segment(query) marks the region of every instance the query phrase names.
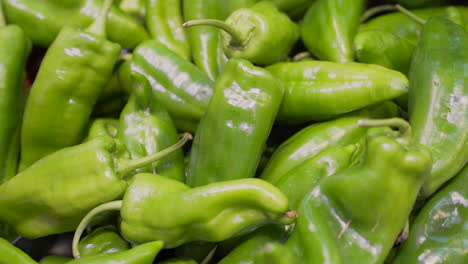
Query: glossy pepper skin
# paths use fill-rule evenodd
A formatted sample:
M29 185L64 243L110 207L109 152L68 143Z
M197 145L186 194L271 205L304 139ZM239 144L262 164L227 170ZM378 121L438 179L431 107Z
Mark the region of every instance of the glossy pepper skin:
M217 80L214 92L205 114L201 120L192 146L186 181L189 186L200 186L210 183L222 181L253 177L260 160L263 149L274 122L283 94L283 88L274 76L264 69L257 67L242 59L231 59L226 65L223 72Z
M23 85L25 73L25 66L31 47L30 41L21 28L15 25L5 25L2 9L2 3L0 3L0 77L1 75L0 84L0 184L15 175L18 156L18 149L19 141L18 132L21 121L21 92Z
M151 87L146 79L138 73L133 73L133 79L134 85L133 92L121 114L118 133L119 138L129 152L132 159L138 159L158 152L176 143L179 139L176 128L172 120L164 106L156 95L152 93ZM146 167L138 169L137 172L150 172L157 173L162 176L181 181L184 181L185 168L184 163L184 158L182 150L178 149L156 163Z
M224 50L227 56L231 58L241 58L256 64L267 65L277 62L287 57L293 45L299 39L299 30L297 25L285 14L280 12L274 4L269 2L260 2L249 8L241 8L234 11L225 21L204 19L188 21L183 26L190 26L211 25L222 29L223 45Z
M194 132L199 121L205 112L207 106L213 92L214 83L193 64L179 56L157 41L151 40L143 43L134 50L132 59L120 68L119 77L127 91L132 91L131 73L136 72L144 76L149 82L153 88L153 92L165 106L179 130Z
M399 247L396 257L392 263L396 264L403 263L407 264L426 263L431 263L438 264L445 263L462 264L467 262L468 258L466 254L466 240L468 236L468 228L466 224L466 220L468 216L468 187L466 184L468 180L468 168L466 165L456 177L434 195L424 206L410 226L410 231L408 239Z
M116 228L112 226L105 226L96 229L86 236L80 241L79 245L79 249L82 257L104 254L109 254L124 251L130 249L130 244L121 237L117 232Z
M63 28L47 52L43 60L37 76L32 86L26 104L21 133L21 148L20 171L28 167L43 157L65 147L76 145L83 140L92 110L103 88L111 77L112 71L120 51L120 46L107 40L105 36L106 6L104 6L100 16L86 31L73 26L67 26Z
M266 68L281 81L286 90L278 115L278 121L285 123L304 123L312 121L320 121L333 118L346 113L371 105L395 98L408 92L409 81L406 76L399 72L387 69L381 66L358 63L338 63L322 61L300 61L279 63Z
M364 118L380 118L393 117L398 114L398 107L394 104L390 102L385 103L356 111L339 118L329 121L310 125L295 134L279 146L273 155L262 173L261 178L273 184L277 184L286 173L303 162L316 155L327 148L337 146L342 147L348 145L357 143L365 134L367 129L356 124L358 120Z
M35 261L25 253L24 252L13 245L8 241L0 237L0 263L9 264L37 264L37 262Z
M164 241L164 248L173 248L191 241L204 241L219 242L233 236L247 233L269 222L278 222L284 224L289 224L295 221L295 212L287 212L288 204L286 197L274 186L264 181L257 179L244 179L232 181L225 181L195 188L191 188L178 181L152 174L139 173L132 178L122 201L116 201L104 204L90 211L76 230L73 242L75 246L82 232L94 215L110 210L120 210L121 219L120 228L121 234L128 240L134 243L143 243L149 241L159 240ZM73 247L75 257L80 254L74 245Z
M0 220L12 225L22 237L33 238L75 230L80 221L88 211L100 204L120 198L128 185L123 179L129 172L152 163L180 146L183 142L156 154L138 160L116 159L116 141L109 137L100 137L79 145L62 149L40 160L0 186Z
M95 255L83 257L78 258L68 262L65 264L116 264L114 263L123 264L152 264L156 256L163 247L163 241L153 241L135 247L131 249L125 251L107 254L99 255Z
M182 26L183 21L182 12L181 1L165 0L145 0L146 4L146 24L151 37L161 43L183 58L190 61L191 56L191 52L188 38L185 30Z
M361 0L318 0L308 10L301 25L301 33L304 43L310 52L320 59L335 62L350 62L354 61L352 43L359 26L360 17L364 7L365 1Z
M430 177L426 181L421 190L421 197L427 197L436 191L441 185L454 176L466 163L468 159L468 92L466 68L468 60L468 33L464 28L444 18L434 17L428 20L423 29L420 40L413 56L410 73L409 111L411 124L414 130L414 140L428 147L433 153L434 162Z
M396 137L378 133L367 138L367 146L364 159L361 163L324 179L303 199L298 210L299 217L292 235L284 245L292 250L297 257L296 263L360 263L379 264L383 262L398 235L403 228L416 199L418 191L431 168L431 152L423 146L412 142L410 133L406 132L402 128L401 136ZM373 120L361 122L362 125L372 125ZM380 125L391 124L387 121L383 121Z
M103 4L104 0L86 0L74 1L70 5L63 1L44 0L40 1L22 0L4 0L7 21L16 24L23 28L30 39L36 44L43 47L47 47L52 44L63 27L71 21L75 26L85 27L91 24L93 20L97 17ZM124 48L134 48L140 43L148 38L148 34L142 26L134 19L116 7L112 7L109 12L108 19L107 33L111 41L119 43Z

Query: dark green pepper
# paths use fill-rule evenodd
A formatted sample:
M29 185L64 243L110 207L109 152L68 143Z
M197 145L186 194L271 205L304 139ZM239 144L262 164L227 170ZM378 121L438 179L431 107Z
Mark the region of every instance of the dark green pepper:
M256 4L259 0L222 0L222 4L218 5L219 11L219 19L225 19L233 12L238 9L243 8L248 8Z
M13 245L8 241L0 237L0 263L5 264L39 264L35 261L25 253Z
M162 262L158 262L158 264L195 264L199 263L194 260L185 258L175 258L173 259L166 260Z
M198 124L199 120L203 115L213 92L214 83L195 66L191 63L170 50L162 44L153 40L142 43L133 53L132 59L120 68L119 77L125 88L130 92L132 88L131 73L136 72L144 76L149 82L152 87L154 93L165 106L179 130L194 132Z
M396 2L408 8L416 8L429 7L441 5L447 2L447 0L396 0Z
M127 250L130 248L130 244L120 236L114 226L104 226L94 230L89 234L83 238L78 245L81 257L91 256L94 255L107 254L119 252Z
M114 139L107 137L100 137L79 145L62 149L44 158L0 186L0 220L12 225L21 235L27 238L33 238L75 230L81 219L88 211L100 204L120 198L127 187L127 183L123 180L124 176L138 168L148 165L161 158L183 145L190 136L189 133L177 144L156 154L137 160L118 159L115 157L116 143Z
M72 258L60 256L55 256L51 255L53 256L48 256L41 259L39 263L40 264L64 264L72 260Z
M397 136L376 133L367 137L365 156L362 162L331 176L324 178L302 201L298 210L299 217L292 235L285 244L297 257L296 263L356 263L379 264L383 262L405 224L416 199L418 191L431 169L431 153L427 148L411 141L410 125L401 119L392 119L388 120L361 120L359 124L365 126L398 126L402 134Z
M331 121L313 124L301 130L280 145L271 158L260 177L274 184L276 184L290 170L329 147L337 146L342 147L348 145L357 143L365 133L366 129L357 125L358 120L364 118L378 118L393 117L397 115L398 111L397 106L389 101L383 104L370 107L357 111Z
M113 0L106 0L100 15L92 25L84 31L74 26L67 26L63 28L45 55L37 76L32 86L26 104L21 134L21 148L20 171L30 166L43 157L65 147L76 145L83 140L92 110L103 88L111 77L112 71L120 51L120 46L107 40L105 34L106 14Z
M256 64L267 65L274 63L286 58L292 47L299 37L299 31L297 25L285 14L281 13L273 3L267 2L261 2L249 8L243 8L236 10L227 18L225 22L213 19L208 19L192 20L184 23L184 27L197 26L214 26L222 29L224 51L229 58L242 58Z
M268 1L273 2L280 10L288 13L300 9L305 9L313 3L316 1L314 0L265 0Z
M423 29L420 40L413 55L410 72L409 110L410 122L414 131L414 140L428 147L433 153L434 162L430 177L426 181L421 190L421 197L427 197L436 191L441 185L454 176L468 162L468 97L467 74L466 70L468 58L468 33L464 28L442 17L433 17L428 20Z
M354 37L358 30L361 14L364 8L365 0L318 0L308 10L301 25L301 32L304 43L310 52L322 60L326 60L336 62L352 62L354 59L352 44Z
M406 264L427 263L440 264L444 263L459 264L467 263L468 260L466 242L468 235L468 227L465 220L468 219L468 184L468 165L461 172L442 189L435 194L424 206L411 225L408 239L399 247L396 258L392 263L397 264L402 263Z
M321 61L300 61L279 63L265 68L279 78L286 90L277 118L279 122L288 123L304 123L312 121L320 121L330 119L349 112L374 104L393 99L408 92L409 83L406 76L399 72L376 65L357 63L340 63Z
M176 143L179 138L174 123L159 99L156 95L152 93L151 87L146 79L141 75L137 73L132 73L134 85L133 92L125 107L121 113L118 135L119 138L129 152L132 159L138 159L158 152ZM181 149L179 149L150 166L138 169L137 172L151 172L180 181L184 181L184 175L185 171L184 164L184 157Z
M244 179L219 182L195 188L191 188L183 183L167 178L152 174L139 173L132 178L122 201L116 201L100 205L88 213L76 230L73 242L73 253L75 257L80 255L77 246L81 234L89 222L96 215L109 210L120 210L121 219L120 226L121 233L126 239L135 243L143 243L148 241L163 240L165 248L173 248L191 241L204 241L219 242L232 236L247 233L269 222L277 222L283 224L291 224L295 219L295 211L287 211L288 205L287 198L274 186L260 179Z
M97 17L105 0L81 0L68 4L64 1L42 0L43 1L19 0L4 0L7 19L10 23L16 24L23 28L34 44L46 47L52 44L63 27L71 22L73 25L84 27L91 24L93 20ZM120 44L125 48L133 48L143 41L148 39L148 35L143 27L135 20L116 7L112 7L109 12L107 26L107 34L111 40Z
M253 65L249 62L241 59L231 59L226 65L223 72L217 80L215 90L205 114L201 120L192 146L186 181L189 186L199 186L220 181L253 177L259 163L263 149L273 124L282 99L283 88L276 78L267 71Z

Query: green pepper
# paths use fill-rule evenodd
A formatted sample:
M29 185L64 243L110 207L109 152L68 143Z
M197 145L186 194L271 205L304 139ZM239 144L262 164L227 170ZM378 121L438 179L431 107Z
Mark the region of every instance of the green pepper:
M376 133L367 137L365 156L362 162L331 176L325 178L314 188L307 195L302 201L298 210L299 217L292 235L285 244L297 257L296 263L359 263L378 264L382 263L406 222L417 196L418 191L431 169L431 154L429 149L411 141L411 128L407 122L401 119L390 119L388 120L360 120L359 124L363 126L397 126L400 130L400 135Z
M39 264L64 264L72 260L72 259L68 257L58 256L54 256L53 255L45 257L40 260Z
M356 111L334 120L310 125L295 134L279 146L268 163L260 177L276 185L286 173L308 159L313 157L325 149L334 146L343 147L347 145L354 144L358 142L366 132L366 128L361 127L356 124L358 120L364 118L378 118L393 117L397 115L398 111L397 106L390 102L388 102Z
M91 122L88 132L87 141L94 139L99 137L106 136L113 138L117 138L118 133L119 129L119 121L118 119L106 118L99 118L101 119L96 119Z
M259 163L263 149L274 122L276 114L282 100L283 88L274 76L264 69L256 67L249 62L242 59L231 59L225 66L224 70L217 80L215 90L205 114L201 120L192 146L186 181L189 186L199 186L219 181L253 177Z
M45 55L37 76L32 86L26 104L21 134L21 148L20 171L28 167L43 157L60 149L77 144L82 141L85 135L90 115L101 91L111 77L112 71L120 51L120 46L107 40L105 34L106 14L113 0L106 0L100 15L91 26L84 31L74 26L67 26L63 28Z
M462 171L442 189L435 194L424 206L411 225L408 239L398 248L396 258L392 263L396 264L403 263L407 264L414 263L443 263L462 264L467 262L466 245L466 240L468 236L468 227L465 222L468 216L468 185L466 184L468 180L468 165Z
M123 264L152 264L156 256L163 247L163 241L153 241L135 247L131 249L125 251L107 254L101 255L94 255L85 257L81 257L68 262L65 264L116 264L114 263Z
M177 131L173 122L165 108L159 100L156 95L152 94L150 85L144 77L137 73L133 73L133 78L134 86L133 93L120 115L120 121L118 133L119 138L129 152L132 159L139 159L158 152L174 144L178 141L178 136ZM150 172L157 173L162 176L167 177L181 181L184 181L184 175L185 171L184 164L184 157L181 149L179 149L150 166L138 169L137 172Z
M190 187L178 181L152 174L139 173L131 179L123 200L102 204L88 213L76 230L73 242L73 253L75 257L80 255L77 245L82 232L95 215L111 210L120 210L121 221L119 226L122 236L133 243L143 243L148 241L163 240L165 248L173 248L191 241L204 241L219 242L232 236L247 233L269 222L276 222L284 224L291 224L295 219L295 211L287 211L288 205L286 197L276 188L272 185L259 179L244 179L219 182L195 188Z
M261 2L249 8L242 8L235 11L227 18L225 22L213 19L206 19L192 20L184 23L184 27L197 26L213 26L222 29L223 43L224 50L227 56L231 58L242 58L256 64L268 65L279 61L286 58L292 47L299 37L299 31L297 25L285 14L281 13L273 3L267 2Z
M89 234L82 240L80 242L78 246L82 257L103 254L107 254L124 251L130 249L130 244L121 237L114 226L104 226L94 230Z
M31 43L21 28L15 25L5 25L3 14L2 3L0 2L0 77L1 75L0 84L0 184L12 177L16 174L16 168L18 156L18 151L19 141L18 132L21 121L21 92L23 85L25 73L25 66L31 47Z
M195 264L199 263L191 259L183 258L175 258L173 259L166 260L162 262L158 262L157 264Z
M190 136L189 133L177 144L156 154L137 160L118 159L115 157L116 143L114 139L107 137L100 137L79 145L62 149L40 160L0 186L0 220L12 225L22 237L33 238L75 230L81 219L88 211L100 204L120 198L127 187L127 183L123 180L124 176L138 168L148 165L161 158L183 145Z
M436 191L441 185L454 176L468 162L468 91L466 70L468 58L468 33L464 28L444 18L434 17L428 20L423 29L420 40L413 55L410 71L409 114L411 124L414 130L414 140L429 148L433 152L434 162L430 177L426 181L421 190L421 197L427 197Z
M349 112L374 104L393 99L408 92L408 79L402 73L379 66L359 63L340 63L321 61L280 62L266 68L280 79L286 89L282 103L277 118L279 122L288 123L304 123L312 121L320 121L330 119Z
M315 0L265 0L268 1L273 2L280 10L288 13L300 9L307 9L311 4L315 2Z
M186 60L190 60L191 56L191 51L186 33L182 26L182 20L183 22L182 14L181 1L165 0L146 0L146 23L149 32L152 38L163 44L168 48Z
M129 14L138 19L143 19L147 13L147 1L145 0L121 0L119 4L118 5L119 9L123 11L128 14Z
M226 19L233 12L241 8L248 8L256 4L260 0L222 0L222 4L218 5L219 19Z
M137 47L134 52L131 60L122 65L119 71L119 77L127 91L131 91L132 87L131 76L131 72L136 72L146 77L152 87L154 93L164 105L174 121L179 130L194 132L199 121L204 113L213 92L214 83L195 66L191 63L176 54L163 45L154 40L150 40L143 43Z
M22 0L4 0L7 20L11 23L17 24L24 29L27 35L34 43L43 47L48 47L60 33L62 27L71 22L73 25L84 27L91 24L93 20L97 17L105 0L85 0L73 1L72 5L62 1L44 0L40 1ZM148 35L143 27L135 20L116 7L112 7L109 12L107 26L107 34L111 40L120 44L125 48L133 48L143 41L148 39Z
M397 0L396 2L408 8L416 8L429 7L441 5L447 2L447 0Z
M322 60L326 60L336 62L350 62L354 61L352 42L359 26L360 17L364 8L365 0L319 0L311 6L304 17L301 28L301 32L304 43L310 52Z
M8 241L0 237L0 263L5 264L37 264L37 262L35 261L25 253L13 245Z

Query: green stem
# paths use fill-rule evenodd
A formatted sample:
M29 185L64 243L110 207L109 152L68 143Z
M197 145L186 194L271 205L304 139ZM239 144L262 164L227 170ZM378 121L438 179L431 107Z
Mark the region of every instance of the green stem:
M400 137L404 139L410 139L412 135L411 127L409 123L405 120L401 118L390 118L388 119L367 119L359 120L358 123L359 126L369 127L388 126L397 128L400 132Z
M413 20L418 23L422 25L424 25L426 22L427 21L423 19L413 13L407 9L403 7L402 6L397 4L395 6L399 11Z
M205 26L212 26L217 27L221 29L230 35L232 39L231 43L233 46L240 45L243 43L243 39L235 28L228 24L223 21L214 19L201 19L197 20L192 20L188 21L183 24L183 27L200 26L200 25Z
M361 18L361 23L365 22L366 21L370 18L374 16L383 12L390 11L398 11L397 7L393 5L381 5L369 9L365 11Z
M97 34L95 35L106 37L106 31L107 15L112 5L113 1L114 0L104 0L103 6L101 7L100 12L97 17L93 22L87 29L86 31L90 33Z
M74 258L79 258L80 254L78 246L81 236L83 232L86 228L92 219L97 215L103 212L114 210L117 211L121 209L122 205L122 200L117 200L119 201L114 201L102 204L96 207L89 212L88 213L82 220L75 231L72 243L72 250Z
M4 16L3 7L3 2L0 0L0 26L4 26L6 25L6 21Z
M127 173L132 171L150 164L164 157L183 146L187 141L192 139L192 135L189 133L184 133L183 138L175 144L161 151L149 156L143 158L132 160L119 160L117 167L117 173L123 176Z

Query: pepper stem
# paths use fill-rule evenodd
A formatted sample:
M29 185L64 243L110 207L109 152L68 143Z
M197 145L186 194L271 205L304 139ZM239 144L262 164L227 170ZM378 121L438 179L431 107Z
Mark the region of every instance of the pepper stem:
M396 9L416 22L423 25L426 23L426 20L423 19L416 15L412 12L398 4L394 6L396 7Z
M183 27L200 26L200 25L205 26L213 26L221 29L230 35L232 39L232 42L231 40L233 46L240 45L243 41L243 39L235 28L228 24L223 21L214 19L201 19L197 20L192 20L188 21L183 24Z
M4 16L3 7L3 1L0 1L0 26L4 26L6 25L6 21Z
M87 214L82 220L75 231L72 243L72 250L74 258L79 258L80 256L78 245L82 234L88 225L95 216L103 212L114 210L118 211L119 210L121 209L122 205L122 200L116 200L118 201L114 201L102 204L96 207L89 212Z
M381 5L369 9L365 11L361 18L361 23L365 22L366 21L370 18L380 13L388 11L398 11L397 7L394 5Z
M279 223L283 225L289 225L294 223L297 217L297 212L292 210L284 213L277 221Z
M132 160L120 160L117 166L117 173L120 175L124 175L127 173L150 164L164 157L183 146L187 141L192 139L192 135L189 133L184 133L182 139L175 144L161 151L149 156L143 158Z
M388 119L367 119L359 120L358 123L359 126L367 127L371 127L386 126L395 127L399 130L400 134L400 137L404 139L408 139L412 136L412 132L410 124L405 120L401 118L390 118Z
M106 37L106 31L107 15L112 5L113 1L114 0L104 0L103 6L101 8L97 18L96 18L93 22L86 30L87 32L95 34L101 36Z

